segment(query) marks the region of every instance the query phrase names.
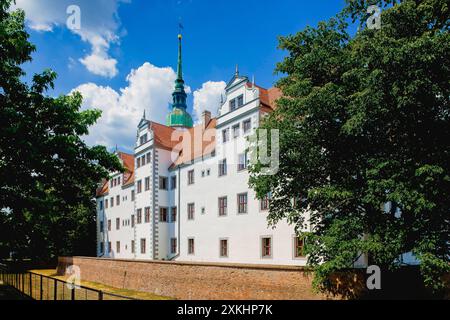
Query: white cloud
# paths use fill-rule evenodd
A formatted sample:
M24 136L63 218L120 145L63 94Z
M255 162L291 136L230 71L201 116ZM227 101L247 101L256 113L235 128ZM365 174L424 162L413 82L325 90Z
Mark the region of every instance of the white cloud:
M116 69L117 60L108 57L107 53L107 49L109 46L103 47L105 46L93 46L93 50L92 54L85 57L79 60L91 73L105 77L112 78L116 76L118 72L117 67Z
M202 87L194 92L193 95L194 98L193 107L196 119L200 119L203 111L207 110L211 112L212 116L216 116L218 112L220 105L221 96L224 92L225 86L226 88L226 83L223 81L217 82L209 81L204 83L203 83Z
M160 68L146 62L139 68L131 71L127 78L128 86L117 91L109 87L99 86L93 83L87 83L79 86L72 91L79 91L83 96L83 109L94 108L102 110L102 116L94 126L90 128L90 133L85 140L89 145L101 144L111 148L117 144L122 149L131 149L135 142L136 128L145 109L147 119L161 123L165 123L165 118L169 110L168 106L172 99L171 95L173 90L176 73L171 67Z
M116 68L117 60L109 56L108 51L111 44L119 42L118 32L120 27L120 22L118 18L118 7L120 3L131 2L128 0L104 0L100 1L84 0L78 0L75 2L72 0L16 0L16 4L13 8L21 8L25 10L26 14L26 19L30 28L42 32L47 32L51 31L56 27L66 27L66 22L70 15L66 11L69 6L75 4L80 7L81 14L80 29L71 29L72 32L79 35L84 42L88 42L91 46L91 53L79 60L91 73L106 77L114 77L118 73Z

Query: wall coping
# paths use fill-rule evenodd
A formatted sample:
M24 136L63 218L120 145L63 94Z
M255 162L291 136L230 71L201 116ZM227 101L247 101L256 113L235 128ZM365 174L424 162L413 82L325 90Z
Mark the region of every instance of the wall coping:
M191 266L214 267L234 268L243 269L266 270L291 271L299 271L303 272L312 271L311 267L300 266L284 265L260 264L252 264L230 263L217 263L201 262L179 261L146 260L136 259L117 259L97 257L89 257L81 256L65 257L63 256L58 258L58 260L63 259L78 259L91 260L104 261L125 262L129 262L147 264L159 264L170 265Z

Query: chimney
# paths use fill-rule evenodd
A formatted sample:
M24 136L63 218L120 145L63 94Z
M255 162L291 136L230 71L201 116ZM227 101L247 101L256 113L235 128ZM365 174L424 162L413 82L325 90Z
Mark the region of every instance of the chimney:
M205 130L209 123L211 119L211 112L206 110L202 112L202 126L203 130Z

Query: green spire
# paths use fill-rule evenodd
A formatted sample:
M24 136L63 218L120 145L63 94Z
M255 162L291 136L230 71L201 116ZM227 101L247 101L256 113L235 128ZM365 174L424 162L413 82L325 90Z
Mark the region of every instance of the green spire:
M178 56L177 73L177 79L179 80L183 80L182 73L182 36L180 33L178 36L179 41Z
M167 119L167 125L174 127L192 127L193 123L191 115L187 111L187 106L186 102L187 94L185 93L183 76L182 73L182 37L179 33L178 38L179 41L178 48L177 79L175 81L175 89L172 94L173 100L172 111L168 114Z

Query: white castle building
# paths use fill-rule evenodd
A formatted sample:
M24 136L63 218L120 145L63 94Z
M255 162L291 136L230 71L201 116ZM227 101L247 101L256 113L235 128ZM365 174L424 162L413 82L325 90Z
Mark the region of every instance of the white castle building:
M260 125L262 118L276 107L275 101L282 93L276 88L265 89L256 85L244 76L240 76L238 70L225 88L225 94L217 117L212 119L210 111L203 112L200 124L194 126L191 116L187 111L186 96L182 74L181 34L179 40L177 76L173 98L172 111L168 114L166 125L147 120L145 114L138 125L134 154L116 152L127 171L111 173L109 180L103 182L97 191L97 256L118 259L169 260L201 262L220 262L254 264L306 265L307 260L303 252L303 241L295 235L294 227L281 220L275 228L269 227L267 221L269 197L258 201L254 191L248 187L248 139ZM409 252L398 257L401 264L418 264L418 260ZM367 256L363 253L354 264L355 268L367 266ZM385 210L390 213L390 204L386 203ZM306 231L311 227L307 224Z
M212 118L210 112L204 111L200 124L193 126L191 117L187 111L181 60L181 36L179 36L179 55L172 110L167 117L167 126L146 119L145 114L138 125L134 154L116 152L126 169L125 173L112 173L108 181L104 181L97 191L97 256L121 259L166 260L263 264L306 265L306 258L303 254L303 243L295 234L294 228L285 222L280 222L275 229L267 226L268 199L258 200L248 185L247 158L247 139L260 124L262 117L275 108L275 100L281 95L277 88L265 89L257 86L246 77L240 76L238 70L225 88L225 94L217 118Z

